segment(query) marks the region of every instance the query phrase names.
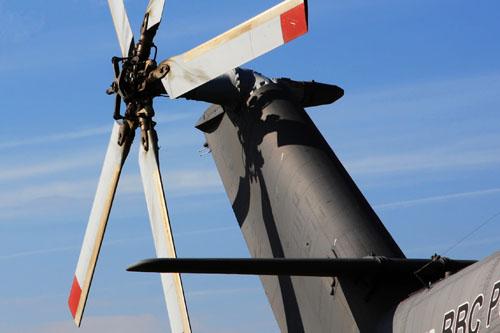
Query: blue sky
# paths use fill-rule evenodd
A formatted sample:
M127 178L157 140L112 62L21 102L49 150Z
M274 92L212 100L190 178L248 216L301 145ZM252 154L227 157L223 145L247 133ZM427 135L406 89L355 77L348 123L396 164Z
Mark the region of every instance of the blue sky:
M335 104L309 109L311 116L408 257L428 257L437 252L455 258L483 258L500 248L500 220L499 216L457 246L449 250L462 237L500 211L500 43L499 1L437 1L363 0L339 1L309 0L309 33L246 65L270 77L286 77L337 84L345 89L345 96ZM112 80L111 56L119 54L119 47L106 1L0 1L0 86L3 118L0 134L0 300L0 332L76 332L66 303L112 124L113 99L104 93ZM246 257L248 253L210 155L198 156L205 138L192 126L209 105L192 101L160 99L155 102L161 150L161 165L178 254L185 257ZM137 144L132 149L121 178L80 332L137 331L162 332L169 329L159 276L124 272L127 266L140 259L155 256L137 162ZM279 331L257 277L184 276L184 286L195 332L275 332ZM167 1L162 23L156 37L159 60L179 54L261 12L278 1ZM136 36L148 1L124 1Z

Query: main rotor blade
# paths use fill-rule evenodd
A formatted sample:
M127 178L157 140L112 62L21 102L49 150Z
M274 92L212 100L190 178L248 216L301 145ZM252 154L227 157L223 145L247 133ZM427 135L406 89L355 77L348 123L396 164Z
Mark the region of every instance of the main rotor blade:
M148 30L150 29L161 22L163 10L164 8L165 0L150 0L146 10L146 15L149 14L149 18L147 22L147 26L146 29Z
M133 34L128 18L124 5L123 0L108 0L108 2L111 12L115 28L118 38L123 57L130 57L134 48L134 39Z
M115 121L100 177L83 242L68 302L72 314L76 324L80 326L95 267L98 257L104 234L122 167L128 153L133 137L133 131L121 147L117 142L119 137L120 127L120 123Z
M307 20L307 4L305 0L286 0L236 27L189 51L183 54L165 60L162 65L169 65L169 73L161 80L171 99L176 98L222 74L255 58L306 33L308 29Z
M139 155L139 161L141 173L153 235L157 256L161 257L176 258L176 253L162 183L158 160L158 150L156 132L153 128L147 130L148 150L146 151L143 144L141 144ZM176 333L180 332L189 333L191 330L180 274L176 273L170 274L161 274L161 278L172 332Z

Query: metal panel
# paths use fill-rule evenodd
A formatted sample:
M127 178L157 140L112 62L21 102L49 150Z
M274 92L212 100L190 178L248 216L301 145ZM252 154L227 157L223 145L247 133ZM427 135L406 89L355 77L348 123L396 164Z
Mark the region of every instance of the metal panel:
M396 258L404 256L335 155L291 92L267 79L264 86L254 91L250 97L242 93L241 100L250 102L238 110L226 109L222 119L205 132L206 138L251 254L253 257L318 258L357 258L372 254ZM348 278L277 277L260 277L281 331L315 331L342 332L375 331L377 326L391 316L391 309L408 294L407 285L390 282L375 283L370 277ZM240 80L246 76L239 73Z
M398 306L393 319L393 332L401 332L435 333L440 332L500 332L500 326L500 264L500 252L497 252L487 258L462 270L439 282L414 294Z

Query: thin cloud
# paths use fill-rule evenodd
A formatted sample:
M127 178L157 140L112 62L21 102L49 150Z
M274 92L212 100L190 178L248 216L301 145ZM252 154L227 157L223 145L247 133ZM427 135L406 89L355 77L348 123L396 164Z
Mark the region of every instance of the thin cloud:
M68 295L64 294L53 294L51 295L47 295L28 297L5 298L0 299L0 305L23 305L21 306L34 304L47 302L48 299L56 299L61 297L65 297Z
M32 256L36 255L51 254L57 252L64 252L74 250L80 248L77 246L69 246L67 247L61 247L48 249L44 249L28 251L20 252L7 255L4 255L0 256L0 260L5 259L11 259L15 258Z
M170 123L188 119L192 119L201 116L197 113L193 112L174 113L170 113L167 111L161 111L155 110L156 115L155 116L154 120L158 123Z
M474 197L493 194L500 193L500 188L476 191L459 193L437 196L435 196L424 198L412 200L400 201L386 204L374 205L374 208L378 210L384 210L398 208L429 204L440 202Z
M10 141L6 142L0 143L0 149L15 148L23 147L24 146L40 144L44 143L57 142L77 139L87 137L105 134L111 132L111 126L101 126L88 129L85 129L69 132L52 135L46 135L38 136L21 140Z
M86 193L90 193L95 191L95 183L87 181L83 181L64 182L55 182L33 186L17 189L11 189L0 192L0 208L24 206L26 203L41 199L53 197L80 197Z
M39 249L14 253L6 255L1 255L0 260L11 259L22 257L26 257L50 254L59 252L63 252L79 250L81 248L81 244L72 246L59 247L44 249ZM178 232L174 234L175 238L188 236L196 234L214 233L215 232L219 233L225 231L236 230L239 228L234 226L230 227L222 227L198 230L190 231ZM145 236L139 237L104 241L102 246L115 246L124 245L137 242L148 241L152 241L152 236Z
M214 168L210 170L193 170L171 171L165 172L162 178L164 185L165 191L174 196L181 196L190 194L203 194L222 191L222 183L218 174ZM134 175L127 175L122 178L119 185L118 190L120 193L133 194L143 193L142 179L138 173Z
M77 332L81 333L90 332L96 333L101 332L120 332L124 333L149 332L164 332L165 328L165 323L158 318L152 315L138 315L136 316L129 315L125 316L117 316L89 317L85 317L85 324L78 328L72 320L48 323L34 327L25 332L58 333Z
M500 163L500 138L493 116L499 105L497 95L500 85L500 73L490 73L468 77L462 77L438 81L431 81L385 87L384 89L344 96L342 107L343 113L359 115L359 110L371 110L366 118L375 117L396 125L389 129L395 133L404 135L409 139L398 145L393 145L395 138L378 129L368 128L370 135L369 139L363 136L342 144L348 147L347 151L356 151L359 157L364 147L377 145L383 147L386 143L391 143L392 150L405 149L404 151L375 156L365 149L365 158L351 160L346 163L350 172L359 174L393 172L410 172L416 170L432 170L450 167L473 167ZM420 121L433 128L428 132L416 131L409 125L414 121ZM446 120L451 122L442 135L434 126L433 118L441 124ZM416 149L408 148L408 143L420 148L424 143L429 149Z
M17 148L25 146L54 142L58 142L78 139L88 137L102 135L106 134L110 135L112 127L111 121L109 125L99 126L84 129L80 129L69 132L51 135L45 135L37 136L20 140L9 141L0 143L0 150L2 149ZM170 123L192 118L196 115L192 112L188 112L184 113L160 114L154 120L159 123Z
M79 155L78 157L73 156L69 156L65 159L54 161L44 164L32 163L35 165L30 165L26 167L19 166L9 169L4 169L0 171L0 182L5 181L11 181L17 179L24 179L28 177L32 177L60 172L97 164L103 162L99 159L102 158L101 153L97 154L95 153L91 153L84 156Z
M449 168L475 167L480 166L498 164L500 163L500 148L488 150L473 150L457 153L449 149L442 148L410 153L405 153L366 157L356 160L346 161L345 165L349 172L355 174L369 174L418 171L423 170L435 170Z
M179 190L198 189L216 187L221 187L221 182L220 177L215 169L209 170L197 170L175 171L166 173L167 180L166 181L166 187L173 190Z
M447 255L451 254L442 252L454 245L452 242L448 242L444 244L443 243L430 245L422 247L418 247L405 249L405 253L409 254L413 253L417 254L425 252L432 253L440 252L437 254ZM457 244L454 248L454 253L458 249L476 248L479 246L497 245L500 240L500 237L493 237L491 238L484 238L473 240L466 240ZM481 257L476 259L482 259Z
M498 90L500 86L500 73L488 73L465 77L458 77L450 79L429 81L386 87L381 90L374 90L367 92L354 94L347 96L349 103L346 103L345 107L351 108L359 110L360 105L365 109L369 109L371 113L389 112L408 113L417 110L420 112L433 112L437 107L440 111L444 109L453 110L458 109L468 105L474 106L481 105L486 100L497 101Z
M207 229L197 230L191 231L179 232L175 234L176 237L181 236L187 236L196 234L200 234L217 232L221 232L233 230L239 230L239 228L235 226L226 226L228 227L223 227Z
M191 297L196 296L207 296L220 295L227 294L251 292L259 291L263 290L260 288L232 288L230 289L223 289L207 290L203 290L187 292L186 295Z
M0 191L0 208L18 207L30 202L54 197L73 198L92 197L95 192L97 179L86 180L68 181L59 181L18 188L5 188ZM219 177L216 170L185 170L183 171L172 171L166 173L163 180L165 188L171 196L180 196L223 192L223 188ZM124 194L134 194L143 193L142 183L139 175L126 175L121 178L117 192ZM65 166L49 165L41 167L39 172L57 171L71 166L71 162ZM5 178L10 174L16 173L12 170L4 174L0 172L0 179ZM16 176L19 177L23 174L27 174L31 170L25 169L20 171Z
M487 117L499 107L497 95L500 88L500 73L494 73L453 79L387 87L383 90L354 94L346 97L342 109L347 113L367 109L371 110L369 117L375 115L391 122L393 118L399 119L410 117L418 117L424 119L433 119L429 117L442 117L456 121L453 125L454 130L443 136L432 136L432 140L424 133L406 133L415 139L412 144L421 147L422 142L427 145L427 149L411 149L400 147L406 151L371 156L370 152L365 152L366 157L345 161L347 169L354 174L370 174L400 172L412 172L418 170L437 170L447 168L475 167L500 164L500 136L491 123L486 132L475 111L479 104ZM360 138L346 145L351 145L350 150L362 151L364 147L372 145L378 139L381 146L393 139L381 132L375 134L368 144L366 138ZM449 118L458 110L464 111L460 117L467 115L466 119ZM473 129L476 134L470 135Z

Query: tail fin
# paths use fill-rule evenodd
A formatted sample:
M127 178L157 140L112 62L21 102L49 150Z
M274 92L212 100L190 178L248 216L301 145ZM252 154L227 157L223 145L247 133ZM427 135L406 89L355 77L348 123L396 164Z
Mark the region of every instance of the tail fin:
M269 82L253 91L240 108L230 109L215 105L209 108L198 125L204 132L234 211L252 256L260 258L359 258L372 254L394 258L404 258L403 254L333 152L290 90L279 84ZM397 291L387 295L384 289L371 280L269 276L260 278L282 331L324 331L334 327L343 331L350 331L353 327L364 331L400 300L405 291Z

